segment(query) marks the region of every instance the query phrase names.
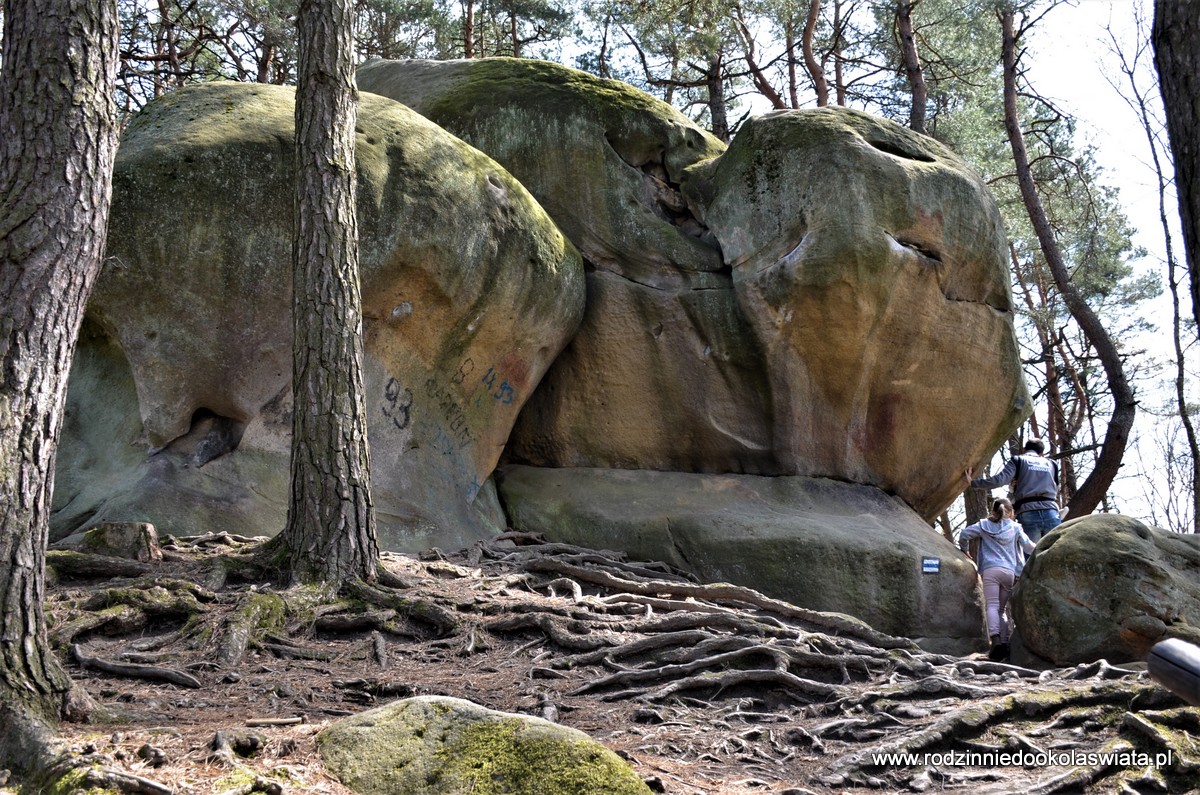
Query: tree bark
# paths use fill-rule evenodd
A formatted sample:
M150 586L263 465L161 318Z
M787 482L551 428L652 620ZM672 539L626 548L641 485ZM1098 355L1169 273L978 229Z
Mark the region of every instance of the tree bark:
M471 59L476 57L476 40L475 9L473 0L465 0L464 5L463 27L464 39L464 58Z
M1013 155L1020 192L1041 250L1066 306L1096 351L1106 374L1114 405L1100 453L1093 470L1070 500L1071 515L1077 517L1092 513L1104 499L1121 466L1136 411L1136 399L1125 375L1120 354L1100 320L1083 299L1073 283L1037 189L1030 166L1028 153L1019 121L1017 81L1017 56L1018 36L1014 27L1014 14L1010 5L1003 5L998 12L1003 33L1002 47L1005 125Z
M287 523L279 542L292 582L320 581L336 587L353 578L374 579L378 554L374 512L369 489L370 465L366 428L355 190L356 170L354 143L357 109L352 50L352 6L349 0L302 0L298 12L299 60L296 111L296 205L293 289L294 293L293 422L290 502Z
M118 64L116 0L11 0L4 5L4 55L0 78L0 726L0 767L28 770L70 704L71 682L49 648L43 611L45 555L56 449L63 416L67 378L86 302L101 268L117 138L117 121L113 93Z
M712 134L722 141L728 143L731 138L727 114L727 104L724 90L723 69L722 59L720 53L713 53L708 56L708 68L705 76L708 95L708 104L712 127Z
M1173 158L1186 264L1188 268L1193 318L1200 333L1200 104L1196 101L1200 94L1200 3L1193 0L1155 0L1155 12L1152 30L1152 41Z
M920 61L916 44L912 13L917 4L915 0L900 0L896 7L896 21L906 75L911 90L910 128L919 133L926 133L926 109L928 93L923 71Z
M801 41L804 63L812 81L817 97L817 107L826 107L829 103L829 89L823 68L815 56L814 49L814 41L816 28L819 17L821 0L811 0Z

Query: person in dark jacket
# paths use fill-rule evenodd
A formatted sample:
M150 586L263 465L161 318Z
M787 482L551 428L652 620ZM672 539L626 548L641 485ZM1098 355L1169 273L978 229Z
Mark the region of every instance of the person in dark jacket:
M991 489L1009 483L1013 483L1011 495L1016 516L1025 533L1035 544L1047 533L1059 525L1062 521L1058 506L1058 493L1059 469L1057 463L1045 457L1045 444L1041 439L1033 438L1024 443L1024 453L1012 457L998 473L989 477L973 478L974 468L966 469L966 478L970 487Z
M976 562L983 588L991 649L988 658L998 661L1008 658L1010 630L1006 614L1006 607L1016 580L1024 566L1025 555L1032 552L1036 546L1013 519L1013 507L1009 500L1002 498L993 501L991 514L988 518L964 528L959 535L959 547L966 552L972 539L980 539L978 558Z

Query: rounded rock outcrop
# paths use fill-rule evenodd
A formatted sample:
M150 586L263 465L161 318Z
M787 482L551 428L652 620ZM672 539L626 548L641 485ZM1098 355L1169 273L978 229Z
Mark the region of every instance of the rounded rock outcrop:
M282 87L221 82L177 90L153 102L134 118L123 136L116 164L106 264L88 308L88 323L72 378L56 499L58 536L97 521L145 520L174 535L221 530L256 535L282 528L286 510L292 367L292 243L294 90ZM505 524L489 479L519 411L554 358L575 332L583 310L584 288L580 256L527 191L499 164L400 104L371 94L361 96L356 147L366 393L375 498L382 548L416 551L432 545L461 546Z
M452 795L458 793L478 795L593 795L649 795L650 789L619 756L582 732L538 718L490 710L463 699L427 696L398 701L334 723L317 737L318 747L327 767L347 786L362 795Z
M1042 539L1025 567L1013 598L1013 613L1024 649L1060 667L1103 659L1113 662L1144 661L1154 643L1171 637L1200 644L1200 537L1163 531L1126 516L1103 513L1066 522Z

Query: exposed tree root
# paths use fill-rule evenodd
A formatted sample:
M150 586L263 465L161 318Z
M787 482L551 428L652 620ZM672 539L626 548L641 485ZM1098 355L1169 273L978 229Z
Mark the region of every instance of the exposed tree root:
M108 580L114 577L140 577L150 574L156 570L155 564L82 552L61 550L49 550L46 554L46 564L49 575L61 579L87 580L96 579Z
M1184 791L1200 769L1200 718L1138 671L1101 662L1060 671L1037 671L981 659L932 654L845 616L805 610L742 587L698 583L662 563L628 561L622 554L544 542L531 534L509 533L457 553L413 557L385 553L377 583L353 583L340 595L293 589L278 592L256 578L268 573L253 550L258 541L219 533L167 542L175 561L103 571L96 559L64 557L50 611L54 644L75 651L75 676L143 677L157 671L164 696L154 702L187 703L198 688L252 686L244 720L264 721L265 733L297 720L320 720L419 692L441 692L490 701L488 684L467 687L477 674L517 666L520 711L567 723L611 713L631 759L670 759L685 767L647 769L647 778L682 794L721 790L721 786L686 788L679 771L737 771L736 779L720 779L743 792L857 786L909 791L1150 792ZM1065 749L1097 752L1126 749L1173 756L1174 765L1060 765L1049 768L943 763L924 754L1048 753ZM84 785L124 792L158 792L156 783L103 759L80 755L67 769ZM201 754L240 773L249 769L230 733ZM408 678L424 663L449 672L432 685ZM327 677L319 684L292 686L282 672L298 678L307 670ZM261 776L223 792L270 792ZM882 762L881 754L917 754L913 763Z
M197 678L183 671L133 663L122 663L86 655L77 644L71 649L74 660L84 668L91 668L113 675L165 681L179 686L200 689L203 685Z

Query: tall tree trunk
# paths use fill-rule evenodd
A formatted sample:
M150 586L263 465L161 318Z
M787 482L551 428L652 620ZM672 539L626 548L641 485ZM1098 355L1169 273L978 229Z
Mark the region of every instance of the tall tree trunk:
M117 120L113 94L118 65L116 0L11 0L4 5L3 64L0 73L0 727L0 766L24 770L35 764L59 717L70 717L72 684L49 648L43 611L45 554L56 450L63 416L67 378L86 302L101 268L117 139Z
M464 3L463 29L464 35L464 57L468 59L476 58L475 36L475 10L473 0L467 0Z
M919 133L926 133L926 109L928 92L916 45L912 14L919 0L900 0L896 7L896 21L906 75L911 93L910 128Z
M728 123L726 99L724 89L723 70L722 59L719 53L709 54L706 76L706 85L708 93L708 104L712 126L712 134L722 141L728 143L731 137Z
M834 64L836 104L840 107L845 107L847 103L847 88L844 77L844 58L843 54L844 22L842 14L842 0L834 0L833 7L833 36L831 53Z
M794 26L793 21L789 18L785 26L788 84L788 91L792 110L800 107L799 100L797 71L796 66L797 60L795 54L796 47Z
M293 423L290 502L287 523L279 541L292 581L320 581L336 586L355 578L374 580L378 555L374 513L370 493L370 467L366 428L355 190L356 172L354 141L357 111L351 36L352 6L350 0L301 0L298 16L299 56L296 114L296 215L293 288L294 296Z
M1121 466L1136 411L1136 399L1125 375L1119 352L1097 316L1082 298L1072 281L1036 187L1023 134L1019 123L1017 81L1017 35L1014 28L1014 15L1011 6L1004 4L998 12L1002 28L1002 53L1004 80L1004 104L1005 126L1014 158L1015 168L1022 197L1033 228L1056 285L1069 311L1095 349L1105 371L1114 404L1100 453L1092 471L1071 499L1070 506L1073 517L1092 513L1104 499Z
M829 94L828 85L823 68L815 55L814 48L815 33L819 17L821 0L811 0L801 42L804 63L811 79L816 93L818 107L826 107L829 103Z
M1193 318L1200 333L1200 102L1196 102L1200 94L1200 3L1186 0L1155 0L1155 13L1152 31L1152 40L1173 157L1186 262L1188 267Z

